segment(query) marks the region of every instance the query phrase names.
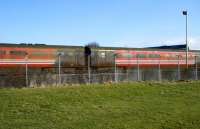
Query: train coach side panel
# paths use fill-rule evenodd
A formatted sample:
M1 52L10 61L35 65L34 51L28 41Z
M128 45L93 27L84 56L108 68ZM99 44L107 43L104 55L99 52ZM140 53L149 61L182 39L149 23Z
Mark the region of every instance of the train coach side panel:
M116 56L116 60L115 61L118 66L127 67L131 66L135 66L140 65L141 67L156 66L161 65L159 66L172 67L176 67L177 65L184 66L182 67L186 66L186 56L185 52L181 52L179 51L175 52L171 51L137 51L129 50L131 51L122 50L118 50L120 51L115 51ZM193 65L198 62L196 62L195 57L197 53L193 52L189 52L188 55L188 65Z
M114 65L114 50L96 50L92 52L91 58L91 62L92 66L99 67L113 67Z
M37 48L23 47L17 48L19 47L0 47L0 67L23 67L27 64L30 67L54 67L56 60L56 49L52 48Z

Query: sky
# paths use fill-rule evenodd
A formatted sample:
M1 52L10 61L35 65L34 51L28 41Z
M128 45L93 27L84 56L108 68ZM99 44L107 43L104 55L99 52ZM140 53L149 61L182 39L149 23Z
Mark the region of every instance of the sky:
M121 47L148 47L164 45L183 44L185 43L185 16L182 15L182 10L188 10L188 41L190 49L196 49L200 50L200 0L0 0L0 43L40 43L52 45L69 45L82 46L92 42L97 42L100 46Z

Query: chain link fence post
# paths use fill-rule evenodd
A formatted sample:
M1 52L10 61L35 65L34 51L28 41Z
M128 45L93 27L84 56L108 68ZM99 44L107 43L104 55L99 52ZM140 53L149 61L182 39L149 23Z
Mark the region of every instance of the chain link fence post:
M195 80L198 80L198 67L197 60L197 56L195 56Z
M140 81L140 69L138 56L137 58L137 81Z
M26 75L25 73L26 79L26 87L28 87L29 86L28 81L28 55L26 55L25 58L25 69Z
M161 64L160 59L159 57L158 68L158 80L161 81L162 81L161 72L161 66L160 62Z
M180 56L178 54L177 58L178 56L178 63L177 70L177 74L178 78L176 79L180 80L181 79L180 72Z
M61 85L61 56L65 55L64 54L63 52L59 52L57 53L58 59L58 84Z
M114 68L115 70L113 71L115 71L114 75L115 81L115 83L118 83L118 72L117 68L116 57L118 55L114 54L114 66L115 64Z
M88 55L88 84L92 83L91 82L91 77L90 64L90 55Z

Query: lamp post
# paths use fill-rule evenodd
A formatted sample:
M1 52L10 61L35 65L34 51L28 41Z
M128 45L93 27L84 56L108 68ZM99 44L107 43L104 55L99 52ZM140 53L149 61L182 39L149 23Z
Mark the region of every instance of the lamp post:
M140 78L140 70L139 61L139 57L137 57L137 79L139 82Z
M131 64L130 59L131 58L130 55L131 55L129 49L128 52L128 56L127 57L128 61L128 65L126 69L126 78L128 82L129 80L129 69L131 68Z
M57 53L58 57L58 72L59 76L58 74L59 78L58 84L61 84L61 56L65 54L63 52L59 52Z
M187 16L187 11L183 11L182 13L185 17L186 15L186 20L185 24L186 22L185 28L186 26L185 31L186 31L185 34L186 38L185 36L186 48L186 66L188 69L188 47L187 34L187 30L188 32L187 27L187 21L188 23Z
M195 80L198 80L198 67L197 64L198 66L197 62L197 58L199 57L195 56Z
M114 73L115 71L114 75L115 79L115 83L119 82L118 81L117 73L117 69L116 58L117 54L114 54Z
M178 59L178 66L177 69L178 67L177 73L178 71L178 80L182 79L181 78L180 73L180 55L177 55Z
M25 74L26 78L26 87L28 87L28 54L26 54L25 59L25 66L26 76Z
M92 83L91 82L91 76L90 63L90 55L88 55L88 84Z
M159 57L159 61L158 64L159 62L158 67L158 80L161 81L161 66L160 62L161 64L160 59Z

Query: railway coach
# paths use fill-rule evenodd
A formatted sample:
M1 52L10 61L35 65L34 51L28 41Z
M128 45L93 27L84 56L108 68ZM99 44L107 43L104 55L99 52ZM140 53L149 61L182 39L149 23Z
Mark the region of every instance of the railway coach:
M186 53L183 51L169 51L147 50L143 51L145 50L117 50L119 51L115 51L116 55L116 64L119 66L124 67L128 67L140 65L140 67L154 67L158 65L159 65L162 67L175 67L178 65L181 67L192 66L196 64L194 63L198 63L199 59L198 57L199 53L197 52L192 52L192 51L188 53L188 61L186 64Z
M41 69L50 68L56 68L59 62L58 57L58 53L63 53L60 57L61 68L72 68L76 69L81 68L87 68L88 63L87 59L90 58L90 66L96 69L105 68L105 67L109 68L113 68L115 64L119 67L134 67L138 65L138 64L142 67L149 67L154 66L159 64L164 67L176 67L178 63L182 67L186 67L186 61L185 52L182 50L172 50L150 49L146 49L124 48L118 48L102 47L90 48L91 52L90 56L85 54L85 48L80 46L61 46L38 44L0 44L0 68L8 68L25 67L25 64L27 64L29 68ZM195 63L199 63L199 51L190 51L188 55L188 65L191 66L195 65Z

